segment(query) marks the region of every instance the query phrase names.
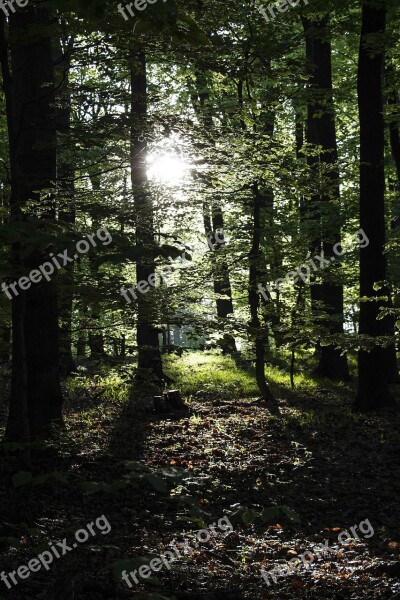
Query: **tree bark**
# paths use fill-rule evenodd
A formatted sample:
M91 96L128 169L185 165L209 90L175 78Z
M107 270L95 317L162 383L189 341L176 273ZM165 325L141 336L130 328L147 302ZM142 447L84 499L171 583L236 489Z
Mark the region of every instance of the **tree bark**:
M136 276L137 282L148 279L155 271L154 253L155 245L153 203L146 186L147 182L147 142L145 132L147 109L147 79L145 54L141 51L132 50L130 59L131 85L132 100L131 105L131 178L135 212L136 226L136 244L147 249L147 255L136 266ZM159 386L164 378L158 333L159 329L154 324L153 304L149 298L138 293L137 306L137 334L138 356L138 381L151 381Z
M30 202L29 212L39 220L38 230L43 232L47 222L55 220L54 197L52 190L56 177L56 134L54 114L54 73L48 9L29 6L24 10L10 15L11 64L12 70L11 98L7 101L11 171L11 220L25 220L22 210ZM34 437L47 433L52 423L62 423L62 396L59 378L58 315L56 289L54 281L33 284L27 291L20 290L18 295L13 301L13 352L10 408L5 438L15 440L26 439L27 434ZM14 266L28 272L45 262L47 255L36 249L23 259L21 244L12 249ZM27 429L24 412L28 415L29 433ZM34 38L31 33L34 28L35 32Z
M230 281L229 270L224 254L223 238L225 234L223 213L219 203L214 203L210 214L210 208L207 202L204 202L203 213L205 232L212 253L211 260L213 275L213 289L215 294L226 296L226 298L216 298L216 305L217 313L223 337L218 343L224 354L234 354L237 352L235 339L231 334L225 332L225 326L224 322L230 314L234 313L232 298L232 293ZM215 235L218 235L218 242Z
M311 254L316 255L322 253L328 259L335 259L334 245L341 241L340 228L340 220L337 216L340 199L338 161L332 79L331 50L328 28L329 16L319 21L311 21L303 19L306 43L306 55L309 72L309 91L307 125L307 143L321 148L320 155L306 157L316 182L322 170L328 166L325 185L329 185L329 191L322 190L311 198L308 214L312 227ZM328 334L343 334L343 285L336 283L338 267L333 264L331 276L324 272L322 284L311 282L311 297L314 313ZM349 380L349 374L346 354L342 356L335 344L318 347L319 362L313 373L335 380ZM326 316L318 317L320 305Z
M252 246L249 255L249 285L248 296L251 320L249 324L251 329L251 332L255 339L256 369L256 379L261 395L265 400L275 402L275 399L270 389L265 377L265 347L267 339L267 333L261 329L261 325L258 313L260 301L258 286L260 279L260 266L262 258L260 247L261 233L261 211L263 198L259 191L257 184L253 185L253 219Z
M384 46L386 11L384 0L380 0L373 5L369 1L364 0L362 11L362 24L358 70L358 101L360 121L360 225L368 237L370 242L367 247L360 249L360 297L373 298L384 294L385 290L374 291L373 287L375 283L386 279L385 230L385 196L383 90ZM388 351L375 344L372 351L360 350L358 356L358 387L355 408L364 411L393 408L395 404L388 387L386 365ZM359 334L375 337L387 335L387 319L378 319L380 308L386 305L378 299L375 301L361 301ZM368 44L374 39L374 50L369 49ZM380 41L380 49L375 48Z

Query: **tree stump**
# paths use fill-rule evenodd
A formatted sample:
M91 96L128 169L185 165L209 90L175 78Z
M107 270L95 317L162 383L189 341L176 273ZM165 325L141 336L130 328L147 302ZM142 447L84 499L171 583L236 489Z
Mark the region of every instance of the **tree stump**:
M167 402L167 407L171 409L172 410L187 410L187 407L188 408L184 402L180 393L179 390L170 390L165 394Z
M174 411L187 411L188 409L187 405L185 404L179 391L180 390L171 390L160 396L154 396L153 400L154 402L154 412L157 414L162 414Z

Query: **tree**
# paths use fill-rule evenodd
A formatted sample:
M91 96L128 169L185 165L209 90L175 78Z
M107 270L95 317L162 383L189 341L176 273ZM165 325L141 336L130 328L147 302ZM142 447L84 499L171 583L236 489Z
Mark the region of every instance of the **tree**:
M311 230L313 239L310 250L312 256L322 253L328 260L335 257L334 246L341 241L340 228L340 199L338 161L332 79L331 50L328 27L330 17L327 15L320 20L303 19L306 43L306 52L309 74L309 89L307 127L307 142L312 146L313 154L306 156L316 182L324 176L322 172L326 171L326 181L316 185L318 190L312 197L307 212L312 224ZM343 334L343 286L337 282L337 268L332 267L330 274L323 273L323 281L319 284L313 282L311 286L311 295L315 315L320 311L319 302L327 316L321 318L321 324L325 326L328 334ZM314 372L320 376L338 380L349 380L349 374L346 355L342 356L336 344L332 344L319 346L319 362Z
M374 284L386 280L385 231L385 199L383 85L386 9L384 0L373 2L364 0L362 8L362 24L359 54L357 90L360 121L360 225L370 240L368 245L360 250L360 294L361 298L359 331L361 335L371 336L374 345L369 352L364 348L360 349L358 355L358 387L355 408L365 411L378 409L393 408L395 404L388 387L386 366L387 352L376 338L387 334L387 319L378 318L380 311L387 304L379 297L384 296L385 290L374 290Z
M147 91L146 57L142 50L132 49L130 57L131 89L132 98L131 105L131 178L135 212L136 226L136 244L144 248L146 252L144 257L138 261L136 268L136 276L137 282L146 281L155 271L154 255L155 251L154 220L152 199L147 188L147 141L146 137ZM162 361L159 343L159 329L155 326L153 306L146 297L139 293L137 306L138 381L145 379L159 386L165 377L162 367Z
M55 222L55 212L53 186L56 179L56 131L54 109L54 73L49 14L47 8L29 6L23 11L10 15L11 67L11 85L6 86L11 179L11 207L10 226L18 224L36 230L36 236L47 236L49 225ZM19 294L12 300L13 308L12 376L10 406L6 435L7 439L18 440L41 435L48 431L52 423L62 423L62 396L59 377L58 309L55 281L42 281L33 285L26 291L19 290ZM23 242L13 243L12 260L15 274L26 273L39 267L46 260L46 253L39 248L27 250ZM7 66L3 61L3 80L10 81Z
M265 377L265 358L266 330L262 328L258 314L260 301L258 286L260 279L260 266L262 258L262 254L260 249L261 227L261 212L263 205L263 197L260 192L258 184L254 184L252 198L252 218L253 222L252 239L252 243L249 255L249 279L248 296L251 320L250 321L250 330L255 340L255 359L256 379L260 392L265 400L271 402L275 402L274 396L270 389Z

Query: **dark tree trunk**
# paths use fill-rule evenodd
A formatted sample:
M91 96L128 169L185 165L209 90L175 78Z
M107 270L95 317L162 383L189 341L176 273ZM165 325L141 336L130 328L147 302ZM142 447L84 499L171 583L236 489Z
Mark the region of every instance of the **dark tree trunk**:
M385 233L385 196L383 90L384 42L386 11L384 0L380 0L373 5L369 1L364 1L362 11L362 26L359 55L358 76L358 101L360 120L360 225L369 239L369 245L360 250L360 296L370 298L383 295L384 291L373 289L374 283L385 280L386 276ZM395 404L388 387L386 365L388 352L376 344L371 351L360 350L358 356L358 388L355 408L363 411L393 408ZM360 334L374 337L386 335L388 326L386 319L377 319L380 308L385 304L381 301L362 301L360 305ZM375 40L373 50L367 46ZM381 49L376 48L376 41L381 43Z
M223 338L218 342L224 354L233 354L237 352L235 338L230 334L224 332L225 326L224 320L226 320L229 315L234 313L228 264L225 259L224 238L224 222L223 213L219 203L215 202L210 215L210 208L207 203L204 203L203 212L205 230L211 253L212 251L211 260L213 275L213 288L215 294L226 296L226 298L216 298L216 304L217 314L223 335Z
M120 343L120 354L121 358L126 358L126 338L125 334L121 334Z
M312 225L311 255L322 254L328 259L335 259L334 246L341 240L340 231L340 218L338 218L338 208L340 199L335 117L333 102L331 51L328 28L329 19L327 15L322 21L311 21L303 19L306 43L306 54L309 72L309 92L307 126L307 142L322 149L318 156L308 156L307 161L317 182L322 168L328 167L325 186L329 184L330 190L322 190L312 197L308 211ZM311 283L311 297L315 315L319 315L318 305L322 308L327 317L318 320L328 334L343 334L343 286L335 281L338 275L338 263L332 265L330 273L322 274L323 280L321 284ZM314 373L334 380L349 380L349 374L346 354L342 357L335 343L319 347L319 362ZM335 200L335 207L330 203Z
M11 333L11 328L6 325L4 325L1 329L0 355L0 364L3 363L8 364L10 360Z
M262 255L260 247L261 233L261 213L263 198L259 191L256 183L253 188L253 219L252 246L249 255L249 289L248 296L251 320L249 324L252 335L255 341L256 367L256 380L261 394L264 399L268 401L276 401L265 378L265 348L268 338L266 327L262 330L258 312L259 310L260 298L258 290L258 285L260 281L260 266L262 262Z
M14 136L11 136L11 132L14 125L12 94L12 82L9 59L9 52L8 45L6 40L7 36L7 24L4 14L0 14L0 60L2 75L2 86L5 98L6 106L7 125L9 134L8 138L9 146L10 163L11 179L13 174L12 170L15 163L15 141ZM1 362L9 362L10 358L11 334L14 326L8 327L2 327L2 337L3 343L1 351ZM26 426L30 427L27 421ZM6 223L5 219L1 222ZM14 252L17 248L15 245ZM24 367L26 370L26 363ZM24 401L26 404L26 397Z
M87 343L85 338L82 333L78 338L77 341L77 347L76 345L77 353L77 358L85 358L85 354L86 348Z
M30 199L40 206L40 231L45 230L46 221L55 221L54 196L49 192L56 179L56 135L54 113L54 73L48 10L36 7L28 7L9 16L10 30L12 77L11 96L7 100L12 188L11 207L11 220L23 220L22 209ZM59 379L58 319L56 287L54 281L33 283L27 292L21 290L13 301L13 356L10 406L6 437L15 440L46 433L53 422L62 423L62 396ZM14 265L23 267L26 272L37 268L47 259L43 253L36 250L22 260L20 246L14 246L12 254ZM28 416L28 432L25 416L26 412ZM37 32L32 38L32 29Z
M136 244L147 249L147 255L136 265L136 274L137 282L148 279L155 271L154 253L155 245L153 203L147 188L147 142L145 133L147 110L147 84L146 61L144 53L132 51L131 56L131 91L132 95L131 110L131 177L134 202L136 225ZM150 293L146 296L139 293L137 301L137 334L138 356L138 379L152 381L159 386L164 378L158 333L160 329L155 326L154 304L151 300Z
M259 220L258 249L258 255L263 257L263 261L258 260L257 269L258 284L264 280L266 262L261 250L261 232L264 231L264 239L267 239L270 246L271 254L270 262L271 268L271 277L274 281L281 272L282 256L277 243L277 238L274 228L274 189L264 180L262 184L262 193L260 189L260 182L256 180L251 191L258 196L253 207L253 216ZM279 348L284 342L284 335L281 331L280 293L277 289L275 305L268 288L262 290L262 301L259 295L256 303L262 302L264 323L270 323L276 347ZM265 136L272 140L275 127L275 113L267 109L264 119L259 122ZM240 79L237 87L240 112L244 113L245 107L243 93L244 81ZM263 354L265 354L265 346L269 345L268 330L263 336ZM248 100L252 102L250 90L250 81L246 80L246 85ZM243 132L247 130L247 124L240 118L240 124ZM275 96L270 97L267 93L265 99L267 108L269 100L275 100ZM265 60L265 67L268 72L271 65L271 60ZM255 304L256 297L252 295L251 303ZM257 305L257 320L258 318L258 303ZM259 204L257 209L255 205Z

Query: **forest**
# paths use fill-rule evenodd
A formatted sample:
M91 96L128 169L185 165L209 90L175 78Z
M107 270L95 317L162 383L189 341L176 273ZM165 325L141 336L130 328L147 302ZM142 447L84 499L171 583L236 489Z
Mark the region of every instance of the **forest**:
M400 597L400 370L400 6L398 0L138 0L0 0L0 435L0 600L269 600L389 600Z

